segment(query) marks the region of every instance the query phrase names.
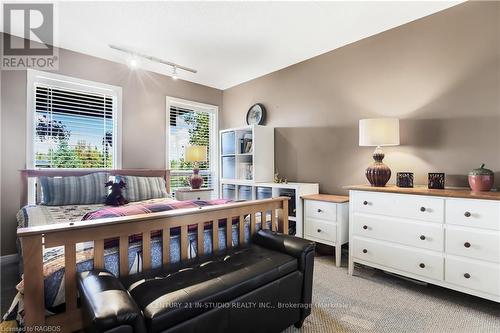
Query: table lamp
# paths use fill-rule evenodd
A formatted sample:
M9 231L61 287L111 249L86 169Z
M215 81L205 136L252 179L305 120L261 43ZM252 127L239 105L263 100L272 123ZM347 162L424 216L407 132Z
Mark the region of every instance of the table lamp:
M366 169L366 176L371 185L377 187L384 187L389 180L391 175L391 169L383 163L384 154L381 148L383 146L395 146L400 144L399 127L399 119L395 118L378 118L376 119L361 119L359 122L359 146L372 146L376 148L373 154L374 163Z
M194 163L193 173L189 179L189 183L192 189L199 189L203 184L203 178L199 175L199 171L198 162L207 162L207 147L205 146L194 145L186 147L185 156L185 161Z

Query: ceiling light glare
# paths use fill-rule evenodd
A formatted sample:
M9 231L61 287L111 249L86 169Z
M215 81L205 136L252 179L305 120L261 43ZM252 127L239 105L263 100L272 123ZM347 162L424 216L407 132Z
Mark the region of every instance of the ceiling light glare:
M131 57L128 61L128 65L131 69L135 69L139 67L139 59L138 61L137 57Z

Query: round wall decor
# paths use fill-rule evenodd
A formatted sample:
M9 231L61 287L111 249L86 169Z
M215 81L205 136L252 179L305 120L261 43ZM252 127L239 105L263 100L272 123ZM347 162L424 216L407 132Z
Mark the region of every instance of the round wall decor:
M266 115L266 110L263 104L259 103L255 103L257 104L252 105L248 111L246 116L246 120L248 125L263 125L265 121Z

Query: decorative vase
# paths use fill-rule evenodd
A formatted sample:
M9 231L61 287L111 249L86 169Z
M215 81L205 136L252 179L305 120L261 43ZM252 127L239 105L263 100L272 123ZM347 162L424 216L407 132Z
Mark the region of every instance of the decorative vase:
M191 175L189 179L189 183L192 189L198 189L202 186L204 181L202 177L199 174L199 168L194 168L193 170L193 174Z
M382 162L385 156L381 148L377 147L373 154L373 158L375 161L371 166L367 168L365 174L372 187L384 187L390 179L391 175L391 171L389 167Z
M469 171L468 180L469 184L473 192L490 191L493 186L494 182L494 174L491 170L484 168L485 164L482 164L480 168L474 169L470 172Z

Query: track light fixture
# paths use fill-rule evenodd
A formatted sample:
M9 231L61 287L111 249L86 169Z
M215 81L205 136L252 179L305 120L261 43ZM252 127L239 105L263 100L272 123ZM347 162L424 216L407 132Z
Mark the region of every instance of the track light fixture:
M178 79L177 70L177 66L173 66L172 73L172 77L175 81L176 80Z
M109 47L115 50L128 54L130 57L128 61L129 67L133 69L137 68L140 64L140 59L145 59L154 62L166 65L172 67L172 72L171 76L175 81L178 77L177 69L182 70L193 73L197 73L197 70L187 67L171 62L152 56L135 52L124 48L113 45L109 45Z

